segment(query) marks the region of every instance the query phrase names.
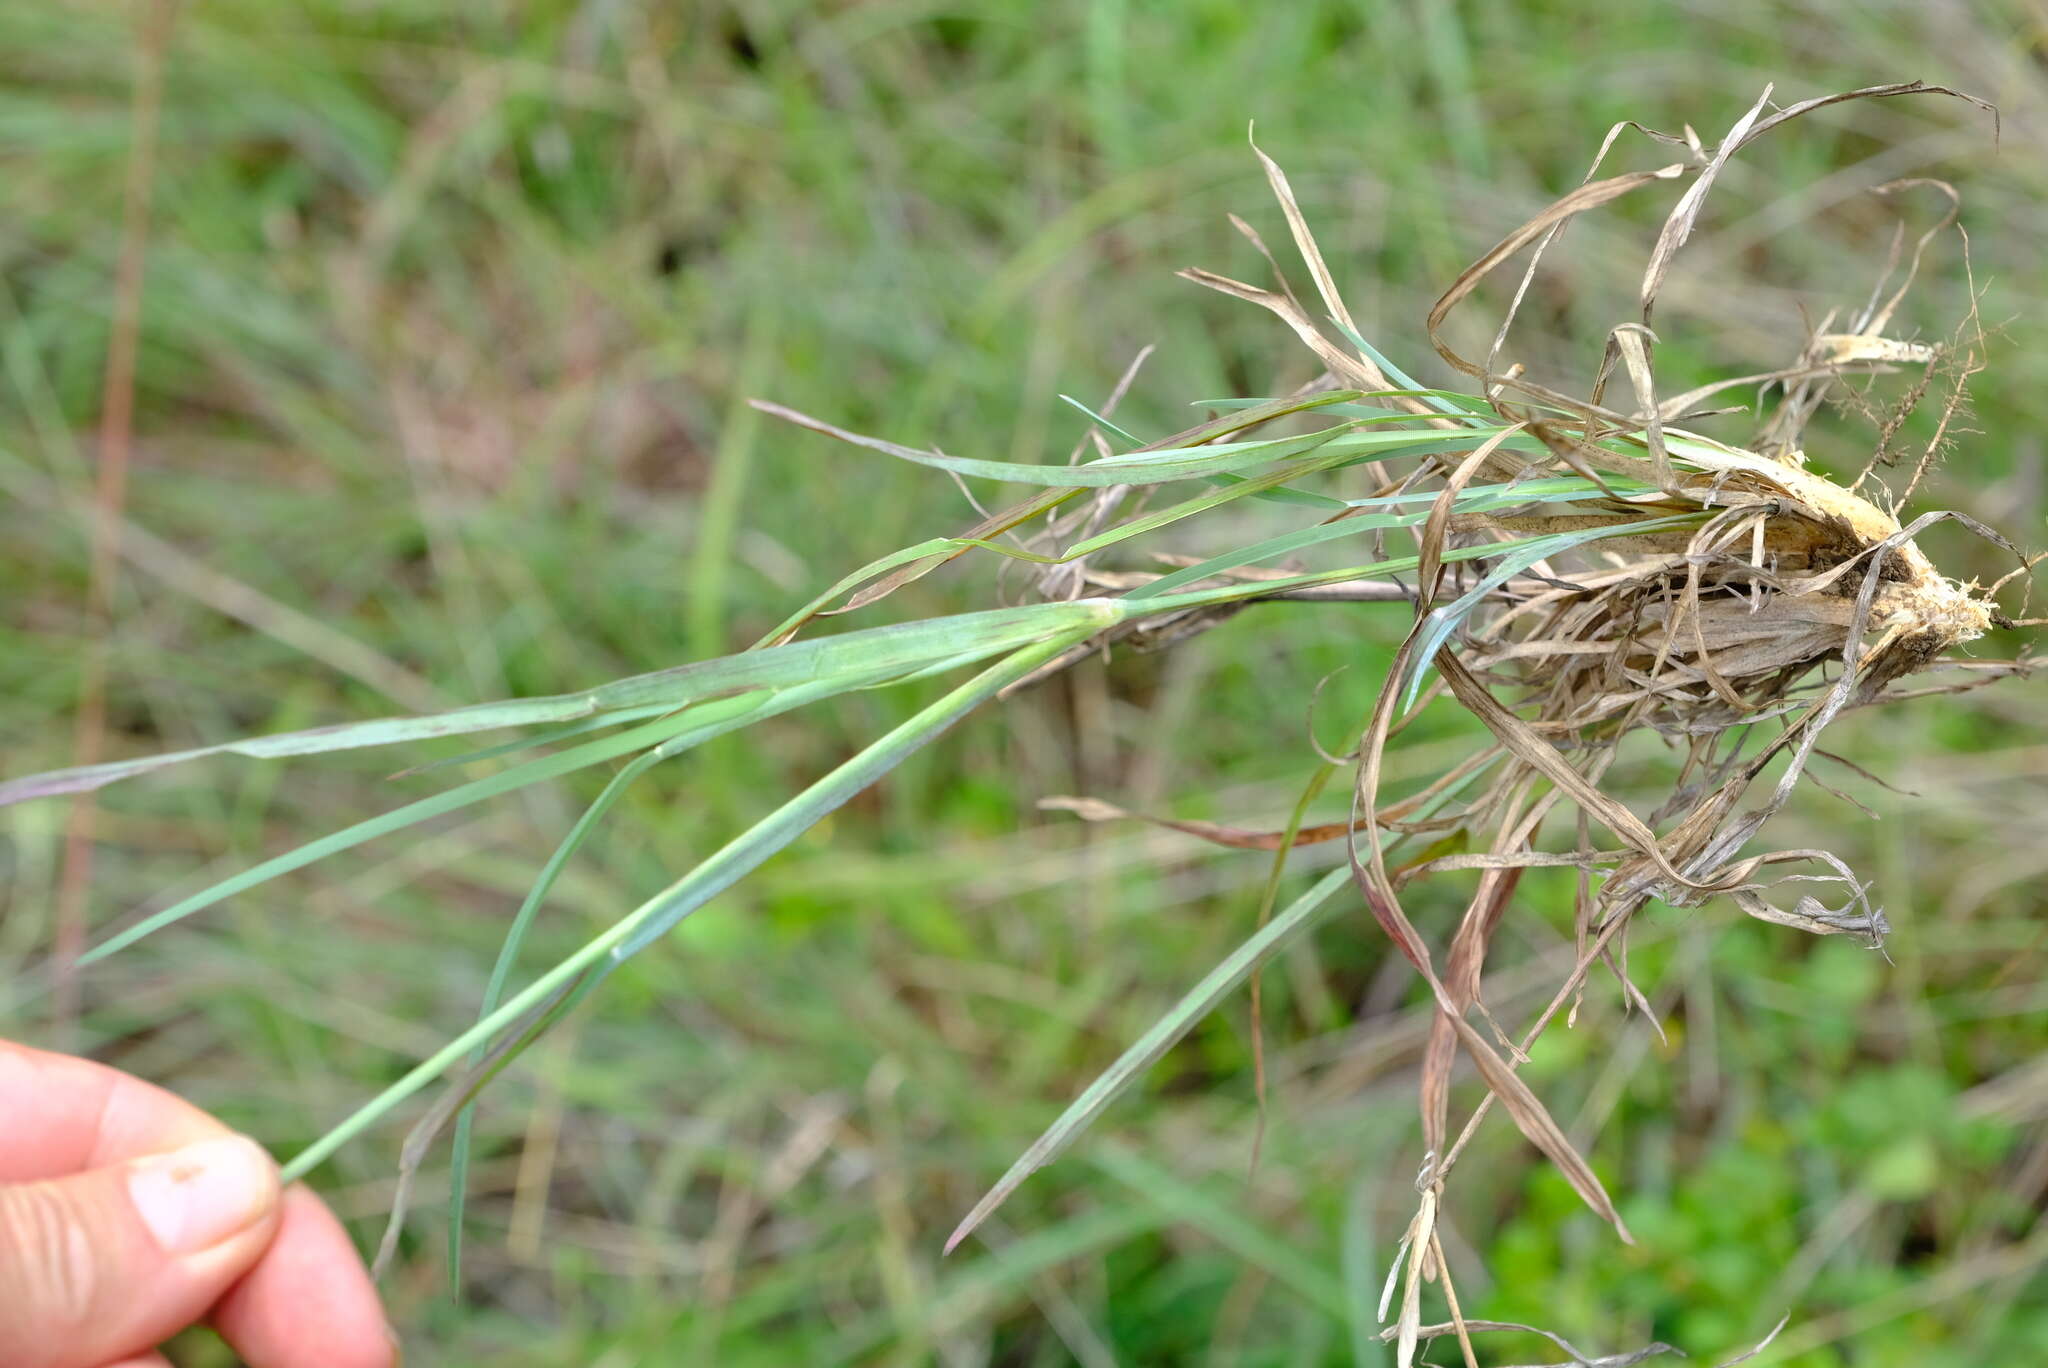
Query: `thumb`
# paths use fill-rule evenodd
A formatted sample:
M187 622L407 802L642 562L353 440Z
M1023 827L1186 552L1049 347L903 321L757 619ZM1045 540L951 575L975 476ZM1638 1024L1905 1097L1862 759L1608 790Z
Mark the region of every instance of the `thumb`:
M276 1167L265 1152L246 1137L224 1135L165 1153L50 1180L0 1186L0 1363L15 1368L90 1368L148 1349L198 1319L265 1250L276 1227L280 1187Z

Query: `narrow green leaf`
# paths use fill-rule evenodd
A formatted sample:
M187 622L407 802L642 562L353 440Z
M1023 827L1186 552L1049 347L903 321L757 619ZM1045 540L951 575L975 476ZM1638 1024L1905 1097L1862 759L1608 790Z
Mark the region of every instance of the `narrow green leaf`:
M1344 500L1328 495L1282 485L1256 490L1249 496L1256 500L1287 504L1333 511L1340 511L1349 505ZM1221 486L1244 483L1244 477L1232 475L1209 476L1211 483Z
M413 778L445 769L478 763L529 750L548 748L590 733L675 711L673 705L655 704L632 709L622 709L480 749L419 764L396 772L389 777L394 780Z
M671 708L755 689L784 687L843 674L913 668L970 651L992 656L1091 617L1097 610L1074 602L1036 604L870 628L692 663L611 682L585 692L482 704L426 716L382 719L246 739L187 750L43 773L0 783L0 805L87 790L183 762L219 754L274 758L379 746L507 727L573 721L612 711L658 705Z
M1366 515L1320 524L1243 546L1174 572L1124 595L1126 601L1157 598L1228 570L1269 561L1315 545L1390 528L1421 525L1438 495L1434 490L1351 501L1349 507L1384 507L1417 506L1415 512ZM1534 502L1565 501L1599 495L1599 487L1580 477L1561 477L1518 484L1479 486L1463 491L1452 506L1459 512L1484 512ZM1379 574L1394 574L1417 568L1415 558L1384 562ZM1499 547L1448 552L1448 561L1490 554ZM1374 568L1361 567L1360 576Z
M1372 359L1382 373L1440 412L1470 419L1476 416L1491 418L1492 414L1473 397L1441 391L1427 391L1376 347L1340 318L1332 318L1332 322L1362 353Z
M1325 455L1293 460L1259 476L1234 483L1170 506L1142 515L1087 539L1068 549L1063 559L1074 559L1244 497L1279 486L1293 479L1327 469L1347 457ZM1333 437L1338 428L1318 436Z
M1120 437L1136 446L1143 446L1143 441L1072 396L1062 393L1059 398L1085 415L1096 425Z
M1250 469L1297 455L1313 441L1329 439L1322 433L1245 442L1174 448L1107 458L1075 465L1037 465L990 461L903 449L895 454L917 463L970 476L1057 487L1116 487L1158 484ZM1414 442L1413 434L1404 432L1390 435Z
M288 872L424 820L650 746L657 746L665 759L715 736L838 693L880 686L972 663L986 654L973 650L907 669L899 665L858 674L849 673L772 693L764 691L703 703L640 728L509 769L356 824L243 871L171 906L85 952L78 961L83 964L108 956L173 923Z
M922 450L844 430L775 405L756 402L758 407L849 443L921 465L965 475L1057 487L1099 487L1160 483L1259 466L1291 454L1291 445L1302 440L1299 436L1230 443L1212 442L1139 451L1074 465L998 462Z
M1366 402L1378 398L1415 398L1451 406L1438 410L1450 416L1485 417L1491 420L1493 414L1480 401L1461 393L1416 386L1361 392L1358 399L1328 405L1321 411L1336 416L1366 421L1397 422L1415 422L1420 415L1388 409ZM1205 398L1189 402L1189 407L1224 412L1235 412L1274 402L1270 399L1256 397Z
M1143 601L1164 596L1228 570L1275 559L1310 546L1387 529L1420 524L1426 513L1369 515L1316 525L1254 543L1184 568L1127 592L1126 599ZM1385 573L1392 574L1414 567L1400 561L1388 561Z
M480 1003L478 1018L487 1018L498 1005L538 911L570 859L633 781L664 759L678 752L669 742L643 752L614 775L557 846L526 895L505 936ZM460 1290L460 1270L474 1106L473 1100L458 1111L452 1143L448 1218L450 1291ZM473 1069L483 1056L482 1045L472 1051L468 1062Z
M1340 866L1327 872L1315 885L1228 956L1184 996L1082 1093L1012 1166L956 1227L944 1246L948 1254L1032 1174L1049 1163L1168 1050L1256 969L1326 915L1325 904L1350 880L1349 866Z
M77 961L83 966L109 956L197 912L282 875L393 832L521 788L654 745L696 724L695 717L672 715L625 732L532 761L403 806L302 845L226 878L148 917L84 952ZM742 715L767 700L764 693L702 706Z
M1298 454L1307 438L1296 436L1232 443L1215 442L1138 451L1075 465L1029 464L991 461L920 450L842 430L777 406L761 405L770 411L840 439L914 463L969 476L1064 488L1148 485L1242 471ZM1501 425L1456 432L1427 429L1397 428L1381 431L1358 431L1355 419L1337 440L1354 453L1388 455L1429 442L1451 442L1451 449L1462 449L1498 431ZM1376 414L1376 420L1413 422L1412 416ZM1310 436L1330 440L1324 433Z
M285 1181L295 1181L480 1046L486 1044L587 971L608 972L787 845L793 839L990 697L1119 617L1114 605L1101 600L1083 600L1064 606L1084 609L1078 620L1042 640L1020 648L927 707L805 789L675 882L578 949L356 1110L283 1166Z

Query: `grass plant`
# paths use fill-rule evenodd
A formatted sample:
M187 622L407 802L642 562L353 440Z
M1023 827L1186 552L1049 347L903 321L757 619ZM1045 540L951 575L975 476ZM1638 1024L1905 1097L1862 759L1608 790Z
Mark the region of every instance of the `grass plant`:
M904 1223L902 1175L877 1177L886 1297L824 1333L849 1358L952 1343L1020 1294L1077 1358L1103 1343L1088 1313L1048 1271L1161 1232L1192 1228L1311 1307L1355 1358L1378 1354L1381 1277L1396 1362L1410 1362L1427 1334L1527 1333L1525 1321L1476 1314L1485 1281L1438 1226L1458 1195L1445 1185L1496 1098L1567 1190L1625 1238L1630 1186L1597 1173L1597 1085L1573 1122L1556 1096L1581 1096L1545 1054L1544 1024L1578 1010L1594 970L1612 970L1615 1006L1661 1023L1670 1016L1654 968L1679 952L1703 974L1707 949L1665 926L1627 938L1652 900L1677 909L1726 905L1794 930L1874 939L1886 928L1837 840L1748 854L1747 845L1790 802L1829 728L2025 613L1990 596L2004 589L1951 577L1914 540L1931 525L1900 513L1951 434L1962 386L1984 352L1972 298L1964 327L1939 348L1890 333L1905 285L1876 289L1860 313L1810 329L1789 358L1744 374L1782 401L1743 439L1708 404L1726 392L1684 364L1690 343L1652 312L1715 180L1735 173L1734 154L1789 115L1761 100L1714 145L1660 136L1671 164L1598 180L1538 208L1455 281L1428 317L1443 364L1470 389L1428 388L1412 378L1426 359L1367 339L1276 163L1261 161L1315 296L1305 306L1276 266L1271 288L1191 271L1198 281L1277 313L1312 356L1307 378L1267 385L1279 397L1200 400L1201 421L1152 442L1133 435L1165 407L1145 398L1143 370L1099 411L1076 400L1083 445L1067 464L1027 458L1040 445L1021 434L1004 454L954 457L762 402L762 416L791 420L857 445L856 461L929 467L877 507L869 532L903 531L901 545L754 623L753 649L590 686L518 697L523 678L561 678L543 623L492 643L464 668L497 678L511 702L420 710L426 688L410 667L308 632L269 599L223 594L280 639L353 663L357 694L402 695L414 711L29 774L11 767L0 801L82 794L177 762L279 759L399 745L462 783L241 866L104 934L78 962L84 983L201 926L191 918L368 842L408 831L427 849L456 833L472 877L517 898L487 979L479 966L454 994L475 1023L430 1042L396 1019L377 1029L417 1059L315 1134L289 1159L296 1177L343 1155L381 1120L410 1120L386 1253L409 1247L399 1239L407 1199L431 1185L432 1142L453 1122L457 1137L443 1269L460 1279L472 1138L497 1093L479 1091L657 991L635 955L662 962L663 941L712 898L740 895L886 774L907 792L955 788L969 771L955 750L920 773L916 756L974 710L1000 700L1030 726L1033 693L1083 689L1108 649L1156 648L1154 663L1225 637L1255 652L1263 633L1317 616L1412 618L1411 629L1342 698L1357 719L1278 806L1282 829L1160 817L1160 825L1224 848L1272 850L1166 1001L1099 1031L1112 1054L1059 1090L1072 1100L979 1202L948 1193L965 1217L948 1246L980 1228L992 1242L971 1271L948 1275L942 1290ZM1101 1149L1081 1189L1119 1193L1119 1202L1070 1218L1013 1225L993 1216L1029 1173L1068 1147L1153 1067L1192 1042L1230 992L1265 968L1286 968L1286 1011L1335 1013L1307 932L1359 899L1424 983L1413 1048L1422 1104L1420 1206L1400 1241L1374 1241L1364 1205L1342 1215L1342 1267L1291 1257L1285 1242L1230 1196L1197 1190L1158 1161L1113 1143ZM1637 316L1606 333L1606 353L1583 388L1558 378L1547 339L1519 366L1501 339L1467 356L1450 316L1518 251L1548 252L1567 220L1622 197L1688 187L1654 226ZM723 1206L704 1255L709 1305L687 1332L704 1344L764 1343L789 1300L772 1273L741 1294L734 1260L763 1209L817 1164L843 1101L795 1111L736 1207ZM581 874L592 850L631 852L665 805L647 794L670 759L693 767L677 788L654 791L760 790L720 779L794 745L795 795L749 823L689 823L690 840L714 853L682 862L642 844L607 871ZM1872 402L1862 380L1920 366L1930 377L1928 459L1898 464L1897 431L1921 432L1910 405L1883 416L1865 477L1837 483L1793 455L1830 393ZM692 570L691 642L723 635L733 556L747 542L747 473L769 428L728 409ZM1547 878L1567 879L1562 957L1533 957L1542 973L1499 994L1479 987L1507 912ZM500 576L574 574L569 561L483 567L436 512L446 481L470 477L422 456L422 553L461 594L494 598ZM506 889L502 870L484 871L471 842L516 793L535 822L562 834L534 882ZM918 539L921 512L947 477L1040 490L953 535ZM1001 989L1053 1023L1098 1016L1117 988L1077 949L1078 998L1035 981ZM1076 826L1071 882L1106 913L1114 883L1098 865L1124 826ZM829 705L872 724L827 762L803 736ZM11 457L11 485L25 504L61 507L69 479ZM898 415L912 432L926 426L967 363L953 356ZM369 236L355 267L367 281L400 280L397 227ZM764 356L787 331L758 322L737 367L748 387L773 387ZM930 611L934 582L996 567L966 611ZM146 571L182 587L204 579L141 536L127 543ZM588 772L601 780L580 817L547 813L555 782ZM1672 1336L1708 1348L1753 1342L1764 1325L1691 1324ZM1930 1149L1982 1142L1932 1137L1901 1155L1876 1192L1903 1191ZM17 346L16 387L61 410L61 385ZM1130 822L1082 766L1084 797L1054 801L1097 821ZM931 852L936 879L944 822L904 823L897 848ZM1482 1085L1461 1133L1448 1128L1462 1058ZM218 801L255 814L267 780L226 779ZM665 1342L656 1302L605 1333ZM2031 1244L1977 1250L2005 1260L1983 1276L2029 1277ZM2019 667L1988 657L1946 675L1957 689ZM877 1127L902 1082L870 1074L867 1107ZM656 869L661 890L620 916L615 894ZM1790 907L1765 883L1783 864L1804 863ZM555 1130L529 1128L523 1153L564 1143L557 1099ZM1355 769L1349 811L1311 820ZM1460 155L1483 160L1483 125L1460 123ZM1531 1228L1570 1235L1555 1204L1530 1211ZM417 394L391 393L400 426L421 422ZM1429 890L1476 880L1461 912ZM1534 1008L1535 1030L1513 1038L1497 1020ZM1541 1318L1576 1339L1585 1306ZM2010 1115L2019 1103L1985 1094L1976 1118ZM278 418L314 433L326 419L300 407ZM1644 784L1646 745L1670 757L1658 780ZM1895 263L1907 284L1932 234ZM1266 1156L1261 1173L1287 1172L1292 1146ZM565 1086L619 1095L570 1068ZM1266 1080L1266 1050L1255 1023L1248 1048ZM1338 1148L1359 1137L1357 1117L1331 1130ZM1687 382L1667 384L1664 357L1675 350ZM1425 1302L1443 1297L1442 1324L1426 1324ZM1886 101L1919 85L1857 91ZM1178 805L1139 791L1133 809ZM1803 887L1833 884L1833 908ZM1743 809L1756 782L1768 796Z

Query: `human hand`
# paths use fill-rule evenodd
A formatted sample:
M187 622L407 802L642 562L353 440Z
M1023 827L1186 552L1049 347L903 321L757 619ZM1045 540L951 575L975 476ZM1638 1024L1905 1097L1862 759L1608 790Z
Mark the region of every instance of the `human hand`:
M397 1368L399 1353L364 1267L336 1217L303 1185L281 1190L277 1168L260 1147L168 1092L103 1065L0 1041L0 1363L12 1368L169 1368L152 1347L202 1318L212 1324L253 1368Z

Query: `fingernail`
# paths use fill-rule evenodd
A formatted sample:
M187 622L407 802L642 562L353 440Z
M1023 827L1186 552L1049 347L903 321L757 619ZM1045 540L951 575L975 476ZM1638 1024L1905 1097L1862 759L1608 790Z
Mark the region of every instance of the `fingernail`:
M274 1204L278 1189L277 1170L266 1153L246 1137L230 1136L194 1144L179 1150L138 1161L132 1168L128 1180L132 1204L159 1245L166 1253L183 1254L210 1248L248 1227Z

